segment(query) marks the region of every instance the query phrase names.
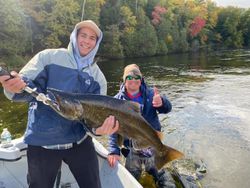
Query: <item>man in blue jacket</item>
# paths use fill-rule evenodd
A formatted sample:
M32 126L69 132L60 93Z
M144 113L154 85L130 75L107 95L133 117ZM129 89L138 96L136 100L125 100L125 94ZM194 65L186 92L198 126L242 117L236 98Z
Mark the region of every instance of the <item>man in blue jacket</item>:
M68 165L78 184L82 188L100 188L99 170L97 157L92 140L88 135L82 124L78 122L65 119L52 110L50 107L36 100L30 95L22 90L26 86L37 89L38 92L46 94L50 88L73 93L86 93L101 94L105 95L107 91L107 83L103 74L94 60L96 54L103 36L101 31L97 25L91 20L86 20L77 24L71 34L68 49L48 49L40 52L33 57L19 73L14 72L10 73L14 76L11 80L9 76L1 76L0 81L4 89L5 95L11 100L16 101L29 102L29 109L27 127L24 137L24 141L28 146L27 154L28 164L28 183L30 188L53 188L57 173L63 160ZM119 124L112 115L103 122L103 125L95 130L95 134L100 135L111 134L118 130Z
M119 93L114 97L123 100L129 100L140 103L141 109L141 114L157 132L160 138L162 139L161 126L158 116L158 113L167 113L171 111L172 107L171 103L169 101L165 96L161 96L156 88L150 90L145 83L139 68L136 64L130 64L124 68L123 81ZM153 149L149 148L138 150L133 146L133 140L125 139L123 144L125 148L120 149L118 145L118 134L114 134L109 137L109 152L108 161L111 167L114 167L120 158L120 153L122 153L126 158L125 166L132 175L137 179L139 179L141 175L143 167L144 165L146 171L153 176L159 187L174 187L174 184L168 185L172 183L167 182L165 171L158 172L155 166L154 162L154 158Z

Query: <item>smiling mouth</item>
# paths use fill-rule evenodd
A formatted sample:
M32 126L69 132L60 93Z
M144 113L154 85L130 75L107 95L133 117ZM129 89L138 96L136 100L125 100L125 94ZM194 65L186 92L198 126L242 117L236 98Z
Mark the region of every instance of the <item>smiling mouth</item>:
M90 47L85 45L81 45L79 46L83 49L90 49Z

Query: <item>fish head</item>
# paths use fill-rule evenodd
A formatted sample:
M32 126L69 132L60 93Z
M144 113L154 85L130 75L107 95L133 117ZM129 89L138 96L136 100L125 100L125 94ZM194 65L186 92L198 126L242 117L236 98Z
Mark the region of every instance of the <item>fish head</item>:
M53 100L52 105L50 105L57 113L67 119L72 120L77 120L81 121L82 120L83 110L81 103L76 99L74 99L74 95L72 95L65 93L61 91L51 90L48 91L49 95Z

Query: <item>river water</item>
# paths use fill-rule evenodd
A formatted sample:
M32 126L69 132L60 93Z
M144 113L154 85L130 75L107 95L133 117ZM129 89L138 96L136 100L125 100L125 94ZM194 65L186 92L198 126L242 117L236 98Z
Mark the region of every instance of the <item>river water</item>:
M156 86L159 90L161 94L167 95L173 106L173 111L166 115L160 115L165 137L164 143L177 149L184 152L186 157L196 160L203 160L207 167L207 174L201 181L203 187L212 188L233 188L237 187L246 188L250 185L250 50L237 50L235 51L229 51L201 54L191 54L171 55L164 57L143 58L123 60L104 61L99 63L108 81L108 94L113 95L118 91L122 76L123 69L126 64L135 63L139 65L147 83L151 86ZM0 128L8 126L16 136L21 135L25 128L25 115L26 105L10 103L0 94Z

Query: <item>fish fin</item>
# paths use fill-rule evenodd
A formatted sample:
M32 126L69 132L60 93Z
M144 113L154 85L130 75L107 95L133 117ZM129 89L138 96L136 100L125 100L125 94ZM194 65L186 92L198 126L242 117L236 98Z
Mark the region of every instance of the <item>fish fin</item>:
M138 113L140 113L140 104L136 102L130 101L128 101L129 107L134 111Z
M163 133L164 132L156 131L157 135L162 142L164 136Z
M179 159L185 156L184 155L182 152L181 152L175 149L165 145L163 145L163 149L164 148L162 152L161 153L157 153L156 151L155 156L155 164L158 170L162 168L163 166L169 162L173 161L174 160Z

